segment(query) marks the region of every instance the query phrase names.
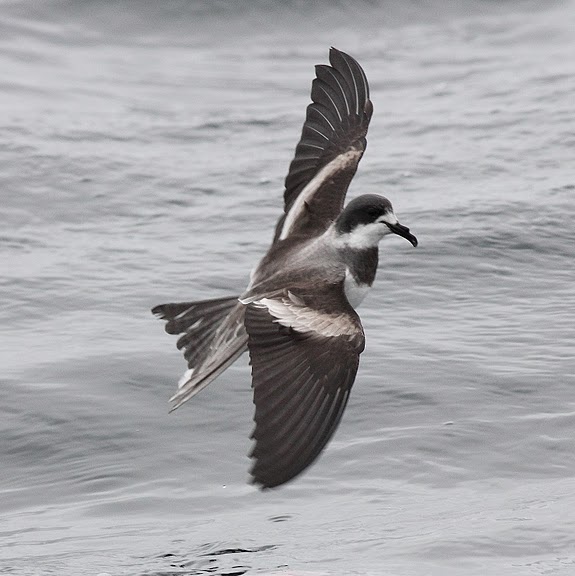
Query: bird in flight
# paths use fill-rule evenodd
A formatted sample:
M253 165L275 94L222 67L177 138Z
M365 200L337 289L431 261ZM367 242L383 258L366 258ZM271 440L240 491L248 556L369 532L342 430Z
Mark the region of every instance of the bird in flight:
M177 343L189 366L171 400L173 411L206 387L245 352L249 350L255 411L252 481L263 488L274 488L294 478L314 462L332 436L339 423L355 379L365 339L362 325L356 310L376 278L379 241L388 234L398 234L417 247L417 238L399 222L388 198L373 194L359 196L344 206L346 192L366 148L366 135L373 109L366 74L354 58L332 47L329 54L330 65L317 65L302 133L285 181L284 212L279 219L270 249L252 273L246 290L241 295L201 301L158 305L151 312L167 321L165 329L169 334L181 334Z

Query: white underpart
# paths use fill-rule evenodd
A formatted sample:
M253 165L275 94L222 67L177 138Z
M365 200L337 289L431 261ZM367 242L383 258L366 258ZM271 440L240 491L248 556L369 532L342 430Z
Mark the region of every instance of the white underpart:
M371 286L367 284L361 284L357 282L348 268L346 268L346 271L344 283L344 291L347 299L353 308L357 308L361 303L369 291Z
M289 211L284 222L279 239L282 240L288 237L294 225L300 216L305 207L305 202L309 202L313 196L324 182L338 172L343 170L348 166L357 163L362 153L360 150L351 149L335 158L320 170L308 183L302 190L297 197L293 205Z
M265 307L278 323L286 327L290 327L301 333L307 333L314 332L324 337L351 336L357 334L357 328L353 321L345 314L336 315L324 313L305 306L299 305L291 299L283 298L280 300L263 298L253 303L257 306Z

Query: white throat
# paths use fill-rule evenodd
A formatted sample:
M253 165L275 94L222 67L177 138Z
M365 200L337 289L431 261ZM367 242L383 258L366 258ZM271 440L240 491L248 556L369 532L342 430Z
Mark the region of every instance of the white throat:
M383 237L391 233L389 227L382 221L377 221L372 223L359 225L354 228L351 232L338 235L336 242L342 246L356 250L363 250L377 247Z

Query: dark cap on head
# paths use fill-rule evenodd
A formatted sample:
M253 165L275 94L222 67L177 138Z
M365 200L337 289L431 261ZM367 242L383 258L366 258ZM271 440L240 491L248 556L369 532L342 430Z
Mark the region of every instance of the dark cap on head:
M392 204L386 197L373 194L366 194L354 199L347 205L338 218L336 222L336 230L340 233L349 233L359 225L369 224L377 220L381 216L387 212L393 212Z

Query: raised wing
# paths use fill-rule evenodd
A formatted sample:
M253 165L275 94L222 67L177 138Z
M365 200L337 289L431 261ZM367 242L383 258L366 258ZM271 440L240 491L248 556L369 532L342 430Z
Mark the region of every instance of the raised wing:
M301 138L298 144L285 181L284 214L277 224L274 241L282 240L290 236L303 234L310 236L321 234L341 212L347 190L366 147L366 135L373 108L369 96L369 86L364 72L356 60L332 47L329 56L331 65L316 65L316 77L312 84L311 96L312 102L308 107Z
M347 302L338 302L339 312L309 308L299 296L287 291L270 298L262 298L247 305L245 319L252 370L256 426L252 436L256 443L251 454L255 460L251 472L254 482L265 488L275 487L288 481L300 473L316 459L333 434L340 420L358 369L359 356L364 346L364 334L359 318Z

